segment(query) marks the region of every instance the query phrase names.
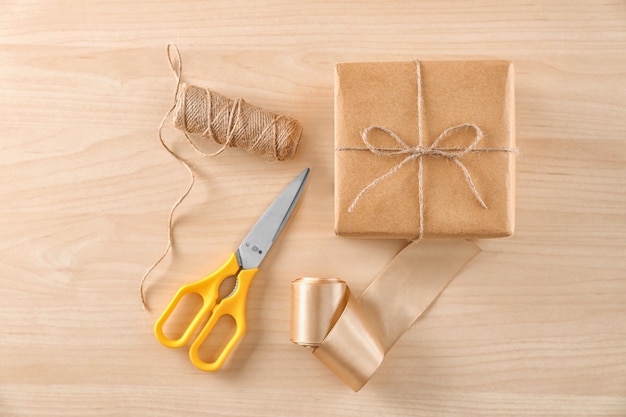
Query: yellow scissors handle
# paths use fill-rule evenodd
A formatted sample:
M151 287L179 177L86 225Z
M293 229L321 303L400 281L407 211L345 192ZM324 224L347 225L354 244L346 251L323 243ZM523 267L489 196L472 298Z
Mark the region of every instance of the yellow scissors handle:
M218 370L245 332L245 310L248 291L252 280L259 268L241 270L236 255L232 254L226 263L214 273L199 281L185 285L179 289L155 324L154 331L157 338L161 344L171 348L178 348L187 344L193 334L205 317L209 317L208 321L190 347L189 355L193 364L200 369L207 371ZM226 315L232 316L235 323L235 332L215 361L210 363L202 360L197 352L219 319ZM199 294L203 300L201 307L181 336L176 339L172 339L166 336L163 329L164 325L183 298L190 294ZM232 293L217 304L220 285L225 278L237 275L237 286Z
M229 355L243 336L246 330L246 322L245 317L247 296L250 284L258 269L253 269L241 270L237 276L237 287L232 294L221 301L214 309L209 319L196 338L192 343L189 350L189 356L192 363L199 369L206 371L214 371L220 368ZM235 332L213 362L207 362L201 359L198 353L199 349L202 345L219 320L222 316L231 316L235 323Z

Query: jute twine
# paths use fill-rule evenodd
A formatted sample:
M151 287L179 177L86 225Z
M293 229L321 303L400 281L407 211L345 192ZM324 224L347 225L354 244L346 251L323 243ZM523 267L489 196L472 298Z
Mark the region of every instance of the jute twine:
M146 311L147 307L144 291L145 280L165 257L171 248L173 240L173 218L176 209L189 194L195 182L195 174L190 165L167 145L162 132L166 121L173 113L173 125L181 130L186 140L194 150L205 156L215 157L229 147L234 147L255 153L271 161L285 161L294 157L302 132L302 128L297 121L287 116L275 114L260 107L251 104L240 98L231 99L209 89L187 84L181 81L182 61L178 48L173 44L167 44L168 60L177 82L174 97L174 102L162 119L158 127L158 135L161 145L186 168L190 176L190 182L186 190L173 205L169 212L168 223L168 241L164 252L147 270L142 277L139 288L142 306ZM212 153L203 152L191 139L190 135L196 135L222 145L219 149Z

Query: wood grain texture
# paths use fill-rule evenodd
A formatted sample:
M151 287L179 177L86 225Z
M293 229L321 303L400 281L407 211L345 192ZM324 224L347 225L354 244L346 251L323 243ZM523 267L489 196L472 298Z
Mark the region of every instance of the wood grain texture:
M227 2L94 0L88 2L4 0L0 17L0 195L0 324L0 416L289 416L293 415L398 416L626 416L626 3L622 1L387 1ZM518 161L517 233L511 239L479 241L483 252L397 344L369 384L356 395L305 351L289 343L289 282L299 276L342 277L358 293L403 245L401 241L339 239L333 233L333 64L339 61L415 59L497 58L514 60L516 70ZM248 305L249 332L227 368L214 375L193 369L184 352L160 347L152 333L153 322L177 287L219 266L279 190L306 165L312 168L311 180L297 213L254 281ZM173 127L165 130L169 143L195 166L199 180L176 218L175 249L148 282L149 313L141 310L138 292L139 278L165 247L167 212L187 183L186 171L159 146L155 128L172 101L174 82L165 57L166 42L176 42L183 53L185 79L299 119L305 132L294 162L270 164L235 149L209 160L192 152Z

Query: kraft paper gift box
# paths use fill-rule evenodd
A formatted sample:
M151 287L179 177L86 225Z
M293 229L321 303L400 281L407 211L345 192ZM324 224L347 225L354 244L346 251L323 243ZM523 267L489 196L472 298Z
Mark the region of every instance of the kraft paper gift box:
M347 63L336 65L335 90L335 231L341 236L414 239L421 237L454 238L492 238L510 236L514 231L515 177L515 160L514 75L512 62L504 61L413 61L409 62Z

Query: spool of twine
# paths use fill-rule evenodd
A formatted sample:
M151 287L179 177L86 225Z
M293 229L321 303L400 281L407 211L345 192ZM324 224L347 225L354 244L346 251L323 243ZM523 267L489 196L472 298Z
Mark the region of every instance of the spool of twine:
M240 98L234 100L208 89L182 83L179 90L174 111L174 126L186 133L198 135L211 140L225 147L234 147L244 149L262 156L270 160L284 161L293 158L302 133L302 128L296 120L286 116L278 115L260 107L251 104Z
M241 98L231 99L206 88L186 84L181 81L182 62L179 50L174 44L167 44L168 61L177 81L173 104L163 118L158 128L158 135L161 145L189 171L190 183L186 190L171 208L168 221L168 241L166 249L144 274L140 283L140 295L143 308L147 309L144 291L144 285L147 277L152 271L165 257L171 248L173 240L173 219L175 210L189 194L195 182L195 174L190 165L167 145L162 134L165 122L172 113L174 126L182 131L188 143L198 152L205 156L216 156L229 147L235 147L258 154L271 161L285 161L294 157L303 130L296 120L286 116L276 114L257 106L248 103ZM212 153L203 152L191 139L189 135L196 135L213 141L221 146L218 150Z

